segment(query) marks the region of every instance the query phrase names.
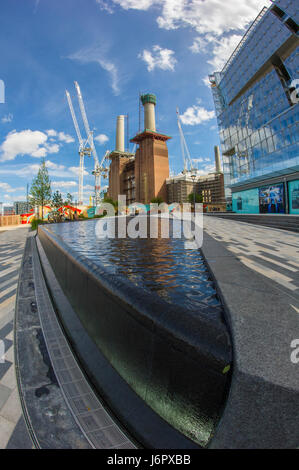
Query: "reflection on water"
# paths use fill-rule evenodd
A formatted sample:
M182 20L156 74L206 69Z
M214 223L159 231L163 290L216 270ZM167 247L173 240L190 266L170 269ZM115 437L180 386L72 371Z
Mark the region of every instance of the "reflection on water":
M184 248L184 239L171 238L121 239L98 239L95 235L96 220L82 222L58 224L51 225L51 230L58 235L77 252L101 266L108 266L113 269L114 273L126 276L134 284L156 293L170 303L180 305L193 310L203 310L209 306L219 310L221 306L199 250L188 250Z

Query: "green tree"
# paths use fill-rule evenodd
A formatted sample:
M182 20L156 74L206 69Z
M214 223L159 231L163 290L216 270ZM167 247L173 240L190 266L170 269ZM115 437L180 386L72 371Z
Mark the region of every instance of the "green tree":
M63 206L63 199L61 193L57 190L56 190L53 195L52 198L52 206L58 209Z
M42 221L43 219L43 209L45 205L51 203L51 183L46 165L44 159L43 159L40 166L37 176L33 179L32 184L30 190L31 202L33 206L42 206Z
M203 198L202 194L197 194L199 193L193 194L195 193L190 193L188 196L188 202L192 204L194 203L194 199L195 199L195 203L203 203Z
M67 194L65 204L67 205L71 205L73 202L73 198L72 194L68 193Z

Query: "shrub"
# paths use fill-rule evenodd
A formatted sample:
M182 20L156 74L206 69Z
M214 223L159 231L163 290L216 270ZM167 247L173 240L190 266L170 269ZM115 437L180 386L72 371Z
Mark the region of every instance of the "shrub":
M33 230L37 230L38 225L46 223L41 219L36 219L34 218L31 223L31 229Z

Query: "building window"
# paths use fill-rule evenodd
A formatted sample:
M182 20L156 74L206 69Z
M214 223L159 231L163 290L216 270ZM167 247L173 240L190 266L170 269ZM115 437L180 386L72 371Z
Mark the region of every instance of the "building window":
M275 5L271 10L272 13L280 19L283 19L285 15L284 11L279 8L279 7Z

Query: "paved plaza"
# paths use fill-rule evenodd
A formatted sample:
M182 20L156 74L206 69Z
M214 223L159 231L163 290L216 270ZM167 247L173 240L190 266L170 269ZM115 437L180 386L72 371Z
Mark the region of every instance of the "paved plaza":
M231 285L238 289L238 275L229 271L232 265L225 252L224 247L236 259L252 272L252 277L258 275L263 277L263 282L270 283L277 296L283 300L295 313L299 313L299 236L295 233L214 217L204 217L204 232L217 241L217 245L212 245L207 239L206 242L212 250L212 254L208 260L212 266L213 258L227 267L223 282L230 278ZM26 228L0 232L0 340L5 347L5 361L0 363L0 449L11 448L32 448L32 444L27 431L20 404L15 374L13 339L14 341L13 323L18 277L26 238L28 233ZM243 278L239 283L242 287ZM261 291L265 288L261 286Z
M0 363L0 449L28 448L32 447L31 441L27 433L26 426L22 414L19 398L15 374L14 359L13 336L13 324L15 303L19 270L21 263L23 251L28 229L18 228L18 229L0 232L0 341L4 342L5 350L5 361Z
M299 299L299 234L282 230L274 229L236 221L213 217L204 217L204 231L220 242L242 262L245 266L269 279L273 281L273 286L282 291L282 295L287 295Z

